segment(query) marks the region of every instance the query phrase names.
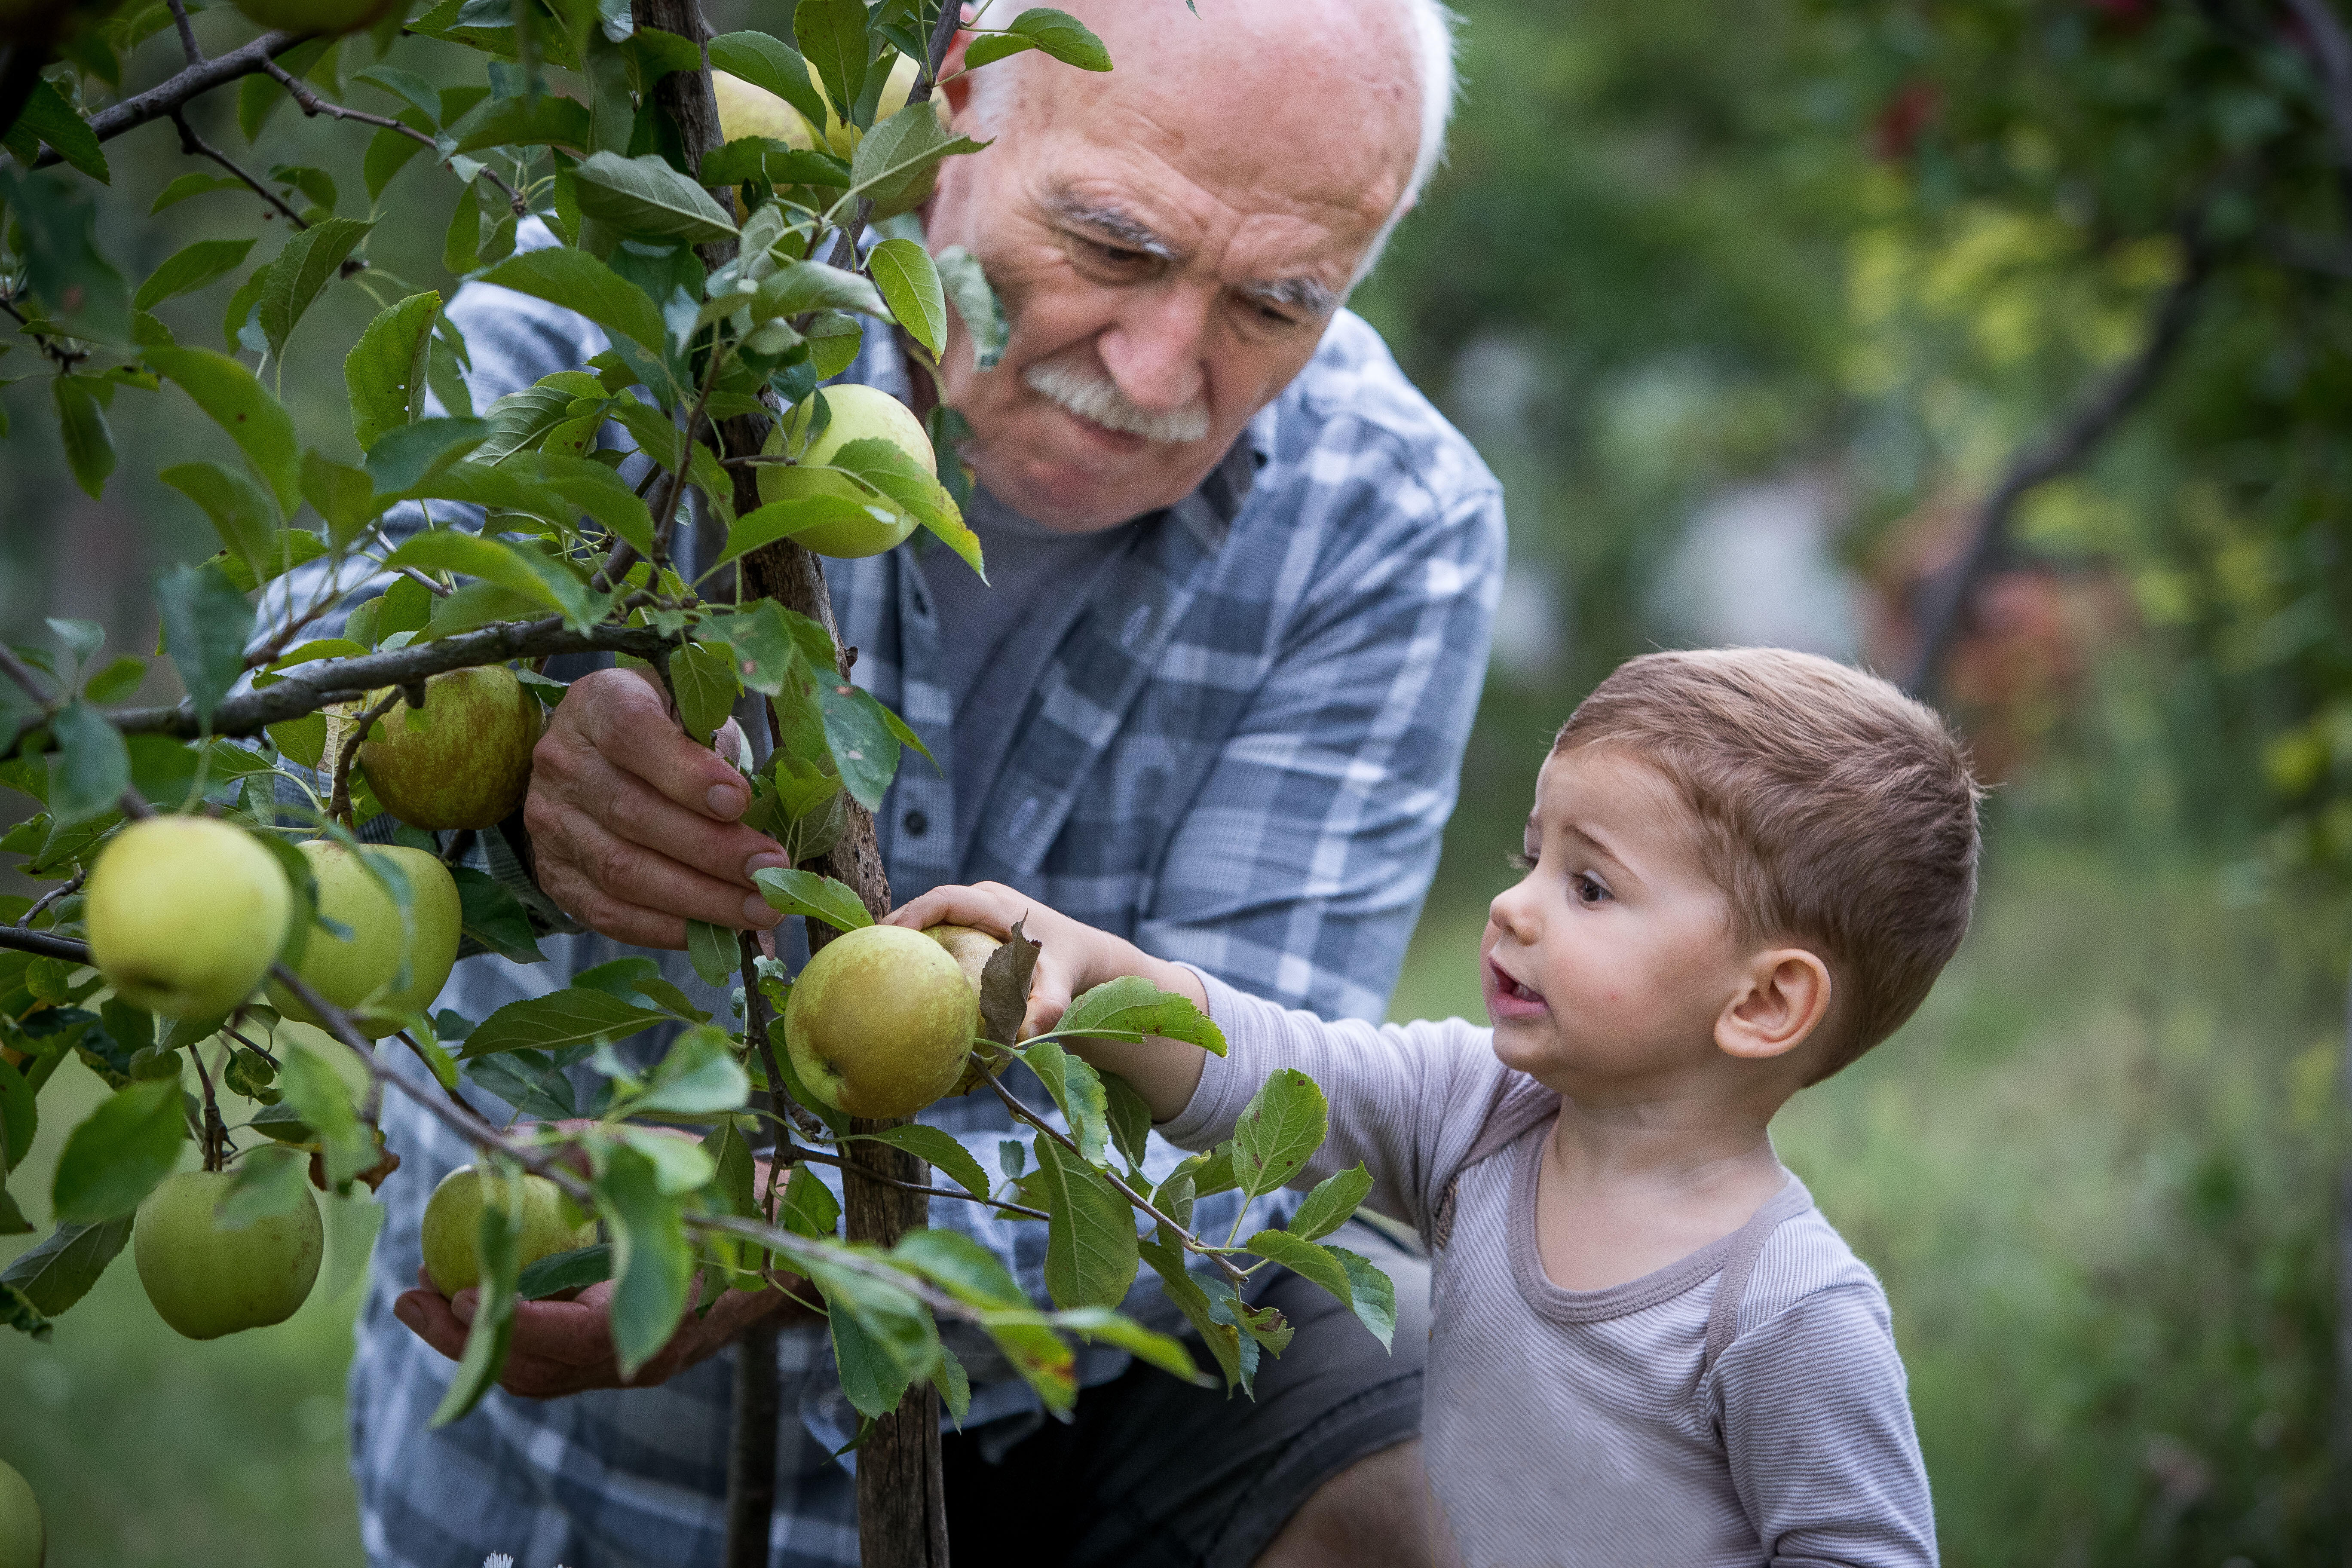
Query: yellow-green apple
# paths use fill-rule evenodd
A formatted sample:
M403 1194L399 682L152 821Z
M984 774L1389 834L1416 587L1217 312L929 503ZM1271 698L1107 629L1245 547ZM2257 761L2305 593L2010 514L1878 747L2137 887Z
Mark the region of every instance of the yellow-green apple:
M194 816L153 816L131 823L102 849L86 887L84 916L93 961L123 1001L174 1017L209 1017L226 1013L249 997L285 943L293 905L289 880L272 853L244 830L215 819Z
M303 35L338 35L367 27L382 18L392 7L394 0L236 0L236 9L261 26Z
M204 1340L283 1321L298 1310L312 1289L323 1253L323 1228L315 1201L305 1187L295 1208L233 1229L220 1226L215 1212L235 1178L232 1173L184 1172L167 1178L139 1207L132 1234L137 1271L152 1304L168 1325L186 1338Z
M860 384L830 386L803 401L772 430L765 450L772 456L791 452L796 459L793 465L765 464L759 468L759 491L763 503L821 495L840 497L869 505L882 504L844 475L824 468L845 444L872 437L887 440L935 476L936 456L921 424L906 405L887 393ZM828 521L793 536L795 542L819 555L854 559L882 553L906 540L918 525L912 514L901 512L895 522L865 516ZM808 435L818 396L827 400L830 421L812 437Z
M943 923L925 929L922 933L940 945L956 960L977 996L987 961L1003 944L1000 939L976 928Z
M784 1011L785 1043L796 1074L810 1092L831 1108L859 1117L880 1119L908 1116L949 1092L961 1074L978 1020L977 995L954 956L921 932L877 924L837 936L814 956L793 984Z
M422 1225L422 1259L436 1288L446 1297L479 1282L477 1238L485 1205L504 1208L509 1200L505 1177L467 1165L445 1177L431 1194ZM523 1220L519 1263L524 1267L550 1256L591 1244L595 1235L594 1222L580 1223L559 1187L542 1176L526 1174L522 1179Z
M817 144L810 122L783 98L723 72L712 71L712 87L723 138L730 140L756 135L782 140L797 149L811 150ZM912 58L898 56L877 98L874 119L877 125L905 107L919 69ZM811 84L826 107L824 142L830 151L845 159L854 153L857 134L834 110L814 65L807 66Z
M432 854L403 846L365 846L358 852L332 840L320 839L299 845L317 882L319 913L351 931L347 940L315 926L310 932L295 973L325 1000L349 1013L365 1036L375 1039L400 1028L406 1016L427 1009L446 981L460 942L462 920L459 894L449 871ZM411 900L405 945L400 910L390 890L362 862L362 856L405 877ZM315 1025L324 1021L274 980L268 985L269 1001L289 1018ZM400 972L404 951L410 976L406 985L386 992Z
M429 678L418 727L410 725L408 702L397 700L361 746L358 761L375 796L393 816L413 826L433 830L493 827L520 806L529 787L532 752L542 729L541 707L508 667L496 664L451 671ZM371 696L371 706L385 693Z
M22 1475L5 1463L0 1461L0 1568L41 1568L45 1559L45 1528L37 1496Z

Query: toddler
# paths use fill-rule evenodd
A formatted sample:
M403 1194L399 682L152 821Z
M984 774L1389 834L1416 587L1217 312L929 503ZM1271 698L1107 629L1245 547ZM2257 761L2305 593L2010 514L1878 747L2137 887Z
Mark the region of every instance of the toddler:
M936 889L890 917L918 928L947 920L1004 931L1017 919L1043 946L1024 1032L1051 1028L1074 994L1129 973L1194 999L1223 1029L1226 1057L1166 1040L1082 1043L1084 1055L1139 1089L1171 1142L1201 1150L1228 1138L1244 1106L1272 1070L1301 1068L1329 1098L1331 1137L1295 1183L1303 1187L1362 1161L1375 1180L1366 1205L1416 1226L1433 1257L1433 1321L1423 1435L1429 1475L1460 1553L1472 1565L1929 1564L1937 1558L1930 1500L1883 1289L1774 1154L1769 1123L1791 1095L1851 1064L1909 1017L1963 936L1975 890L1979 794L1962 748L1935 714L1880 679L1819 658L1765 648L1651 654L1619 668L1574 711L1538 774L1519 881L1493 900L1479 956L1490 1029L1454 1020L1381 1026L1287 1010L1060 916L1002 885Z

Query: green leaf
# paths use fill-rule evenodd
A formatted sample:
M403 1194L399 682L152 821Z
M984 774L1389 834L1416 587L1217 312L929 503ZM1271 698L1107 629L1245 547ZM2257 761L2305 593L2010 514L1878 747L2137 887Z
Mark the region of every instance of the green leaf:
M34 161L22 139L36 138L54 150L64 162L102 184L110 183L109 166L97 135L53 85L37 78L8 138L12 150L17 151L21 162L28 165Z
M876 810L898 764L901 744L886 719L879 702L866 689L819 673L818 696L828 745L846 791L869 811Z
M651 360L655 379L648 383L657 394L668 384L667 373L659 369L667 338L660 314L652 300L640 289L584 252L564 246L518 253L481 274L480 281L530 295L578 312L610 333L636 344Z
M984 371L996 367L1009 341L1010 326L1000 301L976 257L961 246L950 246L934 258L945 294L952 300L973 343L976 369Z
M1234 1128L1233 1166L1237 1184L1251 1197L1262 1195L1286 1186L1324 1141L1328 1128L1328 1110L1323 1093L1308 1076L1294 1068L1280 1068L1272 1073L1245 1107Z
M441 258L443 269L460 278L475 270L481 261L480 251L482 226L479 198L473 185L460 186L448 225L445 231Z
M623 1377L626 1380L664 1347L677 1331L685 1310L694 1271L694 1251L681 1230L679 1201L661 1193L654 1163L637 1150L625 1146L614 1150L593 1186L598 1208L611 1230L616 1286L609 1301L611 1331Z
M564 607L527 549L507 542L455 529L436 529L415 534L385 560L388 566L447 571L480 579L553 610Z
M223 191L247 192L249 188L240 180L231 175L199 173L189 173L175 177L158 195L149 209L149 216L152 216L192 196Z
M68 1310L83 1297L131 1238L132 1225L129 1215L95 1224L63 1222L42 1242L14 1258L0 1274L0 1284L16 1288L37 1310L53 1319Z
M1184 1254L1179 1247L1154 1238L1140 1244L1140 1255L1161 1279L1164 1293L1183 1313L1220 1366L1229 1388L1243 1382L1241 1336L1236 1327L1216 1316L1207 1293L1184 1266Z
M727 721L741 689L730 659L698 643L689 642L673 652L667 666L680 724L698 744L708 747L719 729Z
M1090 1065L1073 1056L1050 1039L1032 1043L1021 1054L1021 1059L1041 1080L1067 1120L1071 1135L1087 1162L1103 1163L1108 1137L1107 1094L1100 1078Z
M544 1257L522 1268L518 1278L517 1295L522 1300L540 1300L603 1282L612 1277L612 1246L600 1243Z
M835 1302L828 1321L842 1391L854 1408L868 1419L877 1419L896 1410L910 1383L879 1340L860 1326L854 1312Z
M253 467L275 494L282 513L291 514L299 501L300 451L289 413L244 364L226 355L203 349L148 349L142 357L153 370L178 384L204 411L231 435Z
M13 168L0 168L0 201L5 204L11 229L21 227L26 286L47 308L54 323L81 336L118 343L131 336L130 291L120 272L99 252L94 240L95 209L86 192L55 172L21 175Z
M241 470L208 460L177 465L162 470L158 478L195 502L207 515L228 552L245 566L258 582L272 553L273 540L278 530L278 511L271 496Z
M568 1046L601 1040L618 1040L668 1019L667 1014L636 1006L603 990L576 986L505 1005L490 1014L467 1039L459 1057L463 1061L516 1049L554 1050Z
M467 1415L493 1385L505 1363L511 1342L522 1226L522 1184L518 1181L502 1184L509 1202L483 1204L479 1216L476 1249L479 1273L476 1308L457 1373L427 1425L430 1429L442 1427Z
M740 1109L751 1094L750 1079L733 1054L727 1033L708 1025L684 1030L647 1076L645 1091L631 1100L632 1112L649 1114L702 1115ZM709 1179L707 1175L690 1184L697 1187Z
M245 648L250 638L256 612L243 593L238 592L216 564L168 567L159 577L154 594L162 620L163 640L202 723L205 723L242 675Z
M940 1364L933 1373L931 1380L959 1432L969 1413L971 1393L969 1373L951 1350L943 1343L940 1348Z
M142 282L132 300L135 310L152 310L155 305L209 285L240 266L256 241L247 238L234 240L205 240L188 246L165 260Z
M1392 1279L1367 1259L1346 1248L1328 1246L1323 1249L1337 1258L1348 1275L1350 1289L1347 1299L1360 1321L1386 1348L1391 1346L1398 1315Z
M1012 1273L998 1256L970 1237L952 1230L926 1228L908 1231L890 1252L892 1260L932 1281L958 1300L976 1308L1027 1311L1033 1305Z
M1039 1186L1045 1195L1049 1219L1045 1276L1050 1298L1062 1309L1117 1305L1130 1289L1139 1265L1139 1243L1128 1201L1100 1175L1068 1154L1053 1139L1042 1133L1035 1139Z
M564 1074L563 1065L587 1047L576 1047L555 1055L526 1049L478 1058L464 1065L463 1075L514 1109L519 1114L542 1121L572 1119L580 1113L571 1083Z
M771 906L785 913L820 920L840 931L847 931L874 924L874 919L856 892L836 879L802 869L770 868L755 873L753 881Z
M377 131L366 146L362 160L362 176L372 204L378 201L393 178L420 153L429 150L425 145L400 132L387 128ZM404 114L397 117L409 123L423 117Z
M61 440L69 468L78 485L95 500L116 466L117 454L93 378L62 374L51 381L54 405L58 417Z
M736 932L730 929L691 919L687 921L688 951L696 972L706 984L719 988L729 984L736 973L740 956Z
M179 1081L174 1078L136 1080L100 1103L68 1136L52 1178L52 1211L58 1221L94 1224L127 1217L177 1163L185 1132Z
M311 1129L320 1142L328 1184L337 1188L376 1163L380 1156L373 1131L362 1122L352 1104L349 1089L331 1067L306 1045L282 1052L279 1082L289 1103Z
M810 124L822 127L825 122L825 107L814 87L802 54L765 32L740 31L712 37L708 47L711 66L787 100Z
M129 756L121 735L97 710L77 700L59 710L50 722L59 750L59 764L51 786L49 804L52 814L60 825L88 821L114 809L131 782ZM68 1217L108 1217L103 1215L76 1215Z
M732 237L737 226L703 187L653 153L633 159L610 152L598 152L582 160L574 173L579 205L584 216L631 236L676 238L697 244Z
M585 150L591 142L591 112L577 100L551 92L530 97L494 98L484 100L444 132L444 156L478 152L487 148L558 145Z
M917 205L929 193L935 166L947 156L975 153L990 144L949 132L940 123L932 101L910 104L874 127L858 144L852 161L852 184L848 197L865 196L874 200L876 217L888 216Z
M433 325L442 304L438 292L427 291L408 296L376 315L344 360L343 372L349 396L352 431L363 452L371 449L387 430L412 423L422 416L426 390L426 358Z
M427 79L415 72L393 67L379 65L352 73L352 79L374 86L412 106L430 120L437 121L442 112L442 102L439 91Z
M462 932L510 962L524 963L544 963L528 911L519 899L495 878L471 868L457 866L449 868L460 897Z
M976 1196L986 1198L992 1191L982 1166L956 1138L941 1129L919 1123L901 1124L852 1136L884 1142L902 1150L936 1167Z
M273 261L261 296L259 320L273 358L282 358L285 343L296 325L373 225L373 220L328 218L293 235Z
M838 1200L806 1164L795 1165L780 1201L778 1220L787 1231L813 1238L834 1237L842 1213Z
M1202 1375L1181 1342L1107 1307L1089 1307L1059 1313L1052 1320L1055 1326L1077 1332L1088 1340L1106 1342L1186 1382L1203 1382Z
M766 503L740 518L728 532L726 550L710 563L713 570L766 545L828 522L869 519L884 522L895 521L897 513L886 506L834 494L820 494Z
M804 0L793 10L793 24L800 52L815 69L840 121L847 123L863 89L871 52L867 37L867 20L864 0ZM810 117L812 124L821 130L825 123L823 114Z
M1318 1184L1307 1195L1286 1227L1290 1234L1307 1240L1317 1240L1345 1224L1371 1188L1372 1179L1361 1163L1349 1170L1339 1172Z
M1112 1037L1155 1036L1198 1046L1213 1055L1223 1056L1227 1047L1221 1031L1193 1003L1179 994L1162 991L1140 976L1123 976L1088 990L1073 1002L1055 1033L1081 1036L1098 1034Z
M929 352L935 361L943 350L946 328L945 298L940 278L929 254L919 242L905 238L890 238L875 247L867 258L867 270L897 321Z
M973 68L1032 47L1064 63L1089 71L1107 72L1113 68L1111 58L1099 38L1075 17L1058 9L1037 7L1024 10L1010 24L1006 34L982 36L975 40L967 54L967 68Z
M879 316L887 314L887 306L874 283L860 275L823 263L797 260L782 267L762 280L750 305L754 321L797 315L818 309L838 308Z
M308 1152L281 1145L267 1144L246 1151L234 1166L235 1179L216 1207L216 1220L223 1229L241 1229L257 1221L293 1211L310 1200Z
M599 462L551 452L517 453L499 465L562 499L574 512L584 512L608 531L650 554L655 531L649 510L623 478Z
M1097 1073L1107 1096L1107 1118L1112 1143L1133 1167L1140 1169L1152 1121L1149 1102L1121 1076L1107 1071Z

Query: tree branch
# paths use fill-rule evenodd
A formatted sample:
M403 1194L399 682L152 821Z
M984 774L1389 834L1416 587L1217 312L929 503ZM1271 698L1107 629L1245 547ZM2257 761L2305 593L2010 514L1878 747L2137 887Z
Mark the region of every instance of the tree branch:
M184 153L205 157L216 163L240 180L284 216L298 231L310 226L292 207L249 172L200 137L188 123L182 110L174 108L169 116L179 132Z
M0 926L0 948L25 952L85 965L91 962L87 943L77 940L56 936L47 931L27 930L14 926Z
M207 732L223 737L250 735L271 724L304 716L331 701L392 686L406 686L450 669L528 657L592 651L618 651L650 659L672 646L670 640L646 628L602 624L584 633L567 629L559 616L533 622L509 622L394 650L299 666L271 686L230 697L215 707L209 727L200 722L192 703L116 710L106 715L125 734L163 733L191 740Z
M191 66L144 92L121 101L90 118L89 126L99 141L104 142L158 118L166 118L195 98L226 83L260 70L278 55L305 41L303 35L272 30L226 54ZM43 168L59 160L53 150L41 155L35 166Z
M2181 274L2157 300L2145 342L2137 353L2111 373L2046 436L2018 452L1978 510L1969 542L1958 558L1924 585L1919 641L1904 688L1922 699L1932 697L1944 659L1961 629L1973 591L1997 558L2018 505L2032 489L2079 466L2094 449L2154 387L2187 334L2210 271L2211 258L2194 223L2184 236L2186 252Z
M273 61L265 61L259 68L268 72L288 92L306 117L326 116L395 132L437 152L438 143L433 136L398 120L329 102ZM478 173L501 190L517 218L530 215L529 204L520 191L486 163Z
M184 0L168 0L168 5L180 37L187 63L191 66L202 66L205 58L195 37L190 17Z

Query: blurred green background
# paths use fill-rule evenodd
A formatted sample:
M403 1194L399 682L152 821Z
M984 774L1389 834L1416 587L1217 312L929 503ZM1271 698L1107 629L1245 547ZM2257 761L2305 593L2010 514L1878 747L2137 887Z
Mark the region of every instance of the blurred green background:
M1550 730L1615 661L1653 646L1769 640L1906 669L1917 642L1923 584L1958 553L2000 474L2141 351L2157 305L2187 272L2200 280L2179 349L2077 468L2028 496L1948 662L1942 693L1997 780L1978 927L1917 1020L1786 1114L1781 1152L1889 1286L1949 1563L1958 1565L2352 1563L2352 1424L2341 1315L2346 969L2352 936L2352 325L2346 160L2329 135L2326 43L2305 0L1647 1L1637 6L1481 0L1463 5L1465 97L1448 165L1357 303L1507 480L1514 549L1496 657L1441 874L1393 1008L1398 1016L1475 1009L1471 952ZM0 1341L0 1450L48 1500L56 1567L358 1563L339 1393L354 1293L314 1300L286 1329L198 1345L170 1336L120 1266L45 1345ZM11 425L0 455L0 635L32 641L45 615L101 620L121 651L152 647L152 574L215 547L202 516L151 476L187 453L169 404L126 390L109 414L124 470L92 501L66 478L42 377L0 391ZM347 444L339 356L380 302L435 286L456 186L419 159L384 190L362 275L329 291L296 333L280 383L309 442ZM211 195L144 216L152 195L189 166L165 128L116 140L100 240L133 279L192 239L253 232L251 199ZM361 134L277 111L248 151L226 93L193 116L201 133L251 164L325 168L347 216L367 211ZM227 282L162 310L184 341L213 342ZM356 44L319 75L347 102L388 110L374 89L331 79L370 59ZM70 1114L58 1102L19 1192L37 1195ZM452 81L472 65L411 39L394 62ZM719 25L786 27L787 5L712 5ZM131 60L132 87L171 68L168 37ZM209 42L244 34L226 13L197 19Z

